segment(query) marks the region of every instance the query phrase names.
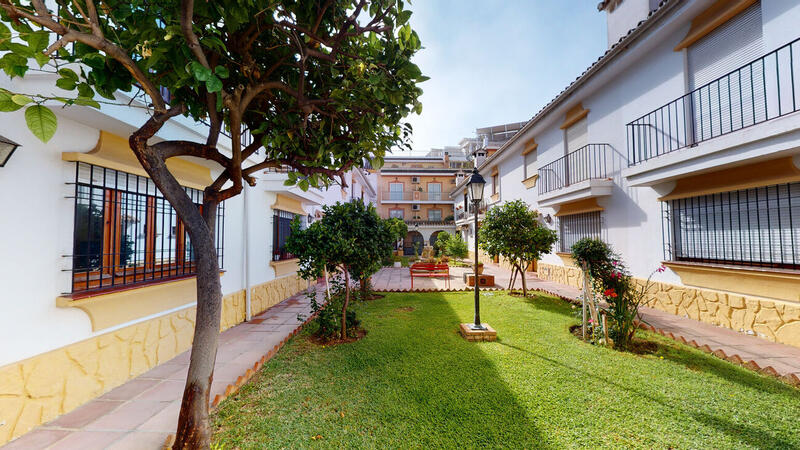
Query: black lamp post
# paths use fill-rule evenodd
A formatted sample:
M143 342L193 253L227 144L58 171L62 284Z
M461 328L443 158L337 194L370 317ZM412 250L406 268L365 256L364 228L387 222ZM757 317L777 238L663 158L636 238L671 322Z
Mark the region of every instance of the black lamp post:
M7 162L11 156L14 152L20 145L15 142L8 139L0 135L0 167L4 167Z
M475 312L474 323L469 327L473 330L483 330L487 329L482 324L480 318L479 291L478 268L479 263L478 252L478 211L480 202L483 200L483 193L486 182L484 178L479 173L476 167L474 168L469 181L467 185L472 199L474 211L475 243L474 285L475 301Z

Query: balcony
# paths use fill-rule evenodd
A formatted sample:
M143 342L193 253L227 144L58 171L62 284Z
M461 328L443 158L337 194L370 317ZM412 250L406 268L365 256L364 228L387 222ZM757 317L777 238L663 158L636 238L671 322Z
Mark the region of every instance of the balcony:
M416 227L422 227L420 228L429 227L453 227L456 223L452 220L406 220L404 221L411 231Z
M382 191L380 201L383 203L443 203L452 204L453 200L449 199L446 194L439 192L407 191Z
M473 220L474 220L474 205L470 202L466 210L462 206L462 209L456 210L455 215L455 222L459 224ZM478 212L480 218L485 211L487 210L487 205L485 201L480 201L478 208Z
M800 81L800 61L794 62L800 50L800 38L779 48L628 123L626 127L629 169L624 173L634 185L650 185L700 170L685 165L686 160L699 160L714 153L748 145L798 128L799 120L795 117L776 120L800 110L800 102L794 85ZM754 157L762 157L766 152L764 148L753 148L750 155L743 155L738 162ZM649 170L661 169L672 164L673 170L653 176L643 174ZM747 129L729 138L715 139ZM772 121L773 126L754 126Z
M538 182L539 204L543 206L554 206L568 202L611 194L612 181L607 177L607 162L611 155L612 147L607 144L588 144L538 169Z

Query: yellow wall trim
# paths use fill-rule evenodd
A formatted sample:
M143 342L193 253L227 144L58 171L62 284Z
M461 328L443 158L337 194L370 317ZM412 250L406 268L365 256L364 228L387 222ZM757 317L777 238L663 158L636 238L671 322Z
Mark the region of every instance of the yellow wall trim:
M499 194L500 193L497 193L490 196L490 200L493 202L498 202L500 197Z
M583 107L582 103L579 103L567 111L564 121L560 127L560 129L565 129L571 126L587 116L589 112L589 110Z
M560 205L559 209L555 216L561 216L577 214L604 210L604 208L598 204L596 198L589 198L587 199L567 203Z
M196 300L196 277L171 281L73 300L72 298L63 296L56 299L56 306L63 308L78 308L87 313L91 320L92 328L95 332L184 305L194 304Z
M539 176L540 175L536 174L522 181L523 185L528 189L535 187Z
M717 290L675 285L666 283L652 282L646 306L707 323L732 329L739 332L751 331L760 337L775 342L800 347L800 304L783 300L743 295ZM540 262L537 274L540 278L557 282L581 289L583 281L582 271L576 267L559 266ZM633 279L640 287L644 286L646 279Z
M564 266L574 267L578 267L571 253L567 252L556 252L557 256L559 256L564 264L566 265Z
M800 169L794 164L792 156L778 159L707 173L692 176L677 180L673 190L658 200L664 201L743 189L800 181Z
M270 266L274 268L276 278L296 273L299 268L298 264L299 260L300 259L296 258L292 259L279 261L270 261Z
M522 152L522 156L524 156L534 151L538 148L538 144L535 141L535 139L531 139L525 143L525 146Z
M499 175L498 174L498 167L496 166L492 168L491 172L491 176Z
M791 301L800 302L800 272L787 270L748 268L683 262L664 262L664 264L679 275L684 285L721 290Z
M78 152L63 152L61 160L83 162L146 177L150 177L143 168L130 148L127 139L105 131L100 131L100 136L94 149L86 153ZM177 158L170 158L166 163L168 168L181 185L201 190L212 183L210 168Z
M716 2L697 16L692 20L690 30L684 38L674 49L674 51L679 51L690 46L707 35L726 22L754 4L758 0L717 0Z
M274 210L277 209L301 215L305 215L307 214L302 206L302 202L298 200L284 195L277 194L275 203L270 207Z

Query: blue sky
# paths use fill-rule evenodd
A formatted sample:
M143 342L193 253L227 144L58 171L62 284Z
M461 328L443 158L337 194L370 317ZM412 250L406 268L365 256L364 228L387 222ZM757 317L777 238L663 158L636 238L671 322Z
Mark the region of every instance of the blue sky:
M420 36L424 48L414 60L431 80L423 83L423 113L419 116L413 115L408 119L414 128L414 152L424 152L431 148L457 144L461 138L473 136L475 128L527 120L581 73L604 52L607 46L605 16L595 8L599 0L414 0L411 5L413 12L411 24Z

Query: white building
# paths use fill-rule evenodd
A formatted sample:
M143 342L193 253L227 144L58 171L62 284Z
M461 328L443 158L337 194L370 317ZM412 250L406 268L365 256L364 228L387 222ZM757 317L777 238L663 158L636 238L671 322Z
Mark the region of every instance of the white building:
M609 49L478 168L487 181L486 194L488 205L521 198L542 213L546 223L558 231L560 240L553 252L538 262L538 276L579 287L583 277L567 255L572 242L591 235L608 241L622 256L636 277L644 279L663 262L669 269L653 277L658 281L651 299L652 307L800 347L800 115L796 113L800 105L800 3L788 0L668 0L658 3L646 0L606 0L598 6L608 17ZM464 181L450 193L454 199L464 201Z
M53 108L58 116L58 131L46 145L40 142L27 129L22 110L1 115L0 135L21 145L0 170L0 244L2 283L0 295L0 420L0 445L82 404L190 348L193 330L195 294L191 245L171 207L164 201L128 147L127 136L148 119L142 109L103 105L101 111L86 107ZM304 289L308 284L296 276L296 259L282 250L291 219L298 214L305 222L320 217L321 205L358 198L375 203L375 178L358 169L345 175L349 188L311 189L307 192L284 186L286 172L268 171L256 174L257 185L226 201L220 211L217 234L222 266L223 310L222 329L226 329ZM168 161L173 172L199 203L204 188L221 169L206 161L186 158ZM178 116L166 125L156 138L205 141L206 126ZM55 77L35 74L20 80L0 79L0 86L18 92L54 91ZM229 152L230 141L222 138L221 149Z

